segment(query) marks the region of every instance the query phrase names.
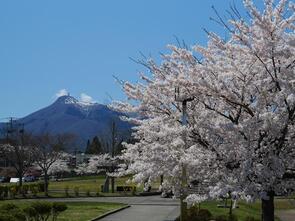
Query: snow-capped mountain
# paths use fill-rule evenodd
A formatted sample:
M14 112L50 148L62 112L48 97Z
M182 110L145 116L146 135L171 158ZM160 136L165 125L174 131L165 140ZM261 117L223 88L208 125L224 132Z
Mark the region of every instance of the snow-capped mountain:
M19 119L19 122L24 124L25 130L33 133L34 134L41 134L47 132L52 134L69 133L77 135L77 146L72 148L77 148L83 150L85 147L87 140L92 138L97 135L102 138L107 139L110 135L111 127L113 120L116 124L116 126L121 137L126 138L130 135L131 126L128 122L121 121L119 117L124 114L116 112L104 105L96 103L87 103L79 101L71 96L61 96L54 103L47 107L33 113L23 118Z

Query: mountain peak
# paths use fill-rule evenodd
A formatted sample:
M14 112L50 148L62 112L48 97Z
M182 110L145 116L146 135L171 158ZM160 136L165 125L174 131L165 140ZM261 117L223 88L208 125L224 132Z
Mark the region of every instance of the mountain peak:
M57 98L57 99L54 103L23 118L19 119L19 123L24 124L27 131L33 134L41 134L45 133L58 134L68 133L76 136L76 141L72 148L83 149L88 139L92 139L94 136L98 136L102 139L106 140L110 138L110 122L116 122L116 127L118 130L118 134L124 138L128 138L129 136L131 125L127 122L122 121L120 118L123 114L112 110L102 104L86 102L81 101L69 95L65 95ZM5 126L3 123L2 128ZM1 130L1 123L0 128Z
M69 95L66 95L62 96L58 97L58 98L55 103L60 104L74 105L81 106L90 106L98 104L96 103L90 102L80 101L77 99Z
M65 95L63 96L58 97L58 98L55 103L70 104L76 104L80 102L75 98L69 95Z

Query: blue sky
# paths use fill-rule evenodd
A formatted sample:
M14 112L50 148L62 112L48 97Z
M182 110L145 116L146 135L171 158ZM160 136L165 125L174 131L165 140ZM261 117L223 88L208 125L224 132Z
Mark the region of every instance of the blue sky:
M226 35L226 31L208 18L215 15L210 6L215 6L221 14L226 14L225 11L233 0L116 0L90 0L86 1L68 0L35 1L31 0L20 1L0 1L0 10L0 118L12 116L17 117L22 117L50 104L56 99L55 94L62 89L65 89L77 98L82 93L90 96L97 102L106 103L108 99L107 93L115 99L124 99L124 95L111 75L115 75L124 80L137 81L139 71L144 69L130 60L129 57L140 58L140 52L154 57L159 60L159 52L166 52L166 44L175 43L175 36L191 45L196 43L205 44L207 38L202 28L219 32L222 35ZM235 0L237 6L243 12L241 0Z

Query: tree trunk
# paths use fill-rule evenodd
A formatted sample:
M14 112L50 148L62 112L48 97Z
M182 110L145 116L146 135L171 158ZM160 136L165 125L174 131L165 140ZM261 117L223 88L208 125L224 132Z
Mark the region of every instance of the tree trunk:
M108 193L109 191L109 176L106 176L106 179L103 187L103 191L104 193Z
M21 173L20 172L18 176L19 180L19 186L22 187L22 179L23 177ZM21 188L20 187L20 189L21 189Z
M271 191L267 193L269 194L268 195L269 199L267 200L262 199L262 221L274 221L274 193L275 192Z
M113 194L115 191L115 178L113 177L111 177L111 190Z
M232 199L230 199L230 206L229 211L229 215L232 215L233 203Z
M44 192L45 196L48 196L48 186L49 184L48 180L49 180L47 171L45 171L44 174Z
M18 192L19 194L23 194L24 196L22 185L22 174L20 173L18 174L19 182L19 188Z

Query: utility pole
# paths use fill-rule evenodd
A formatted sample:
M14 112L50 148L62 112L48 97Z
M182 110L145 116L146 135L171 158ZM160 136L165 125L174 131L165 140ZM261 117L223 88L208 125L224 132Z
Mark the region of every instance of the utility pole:
M185 200L187 196L187 185L188 187L187 178L187 168L184 162L181 165L182 172L181 170L181 181L180 200L180 221L188 221L187 218L187 204ZM182 104L182 125L186 127L188 122L187 109L187 103L193 101L194 99L195 98L191 97L182 96L181 97L179 87L175 88L175 101L183 103ZM187 136L186 131L185 129L183 133L184 149L187 149Z
M116 125L114 120L112 123L112 146L111 155L113 159L115 154L115 153L116 135ZM111 189L112 193L114 193L115 185L115 179L112 175L111 180ZM114 167L112 164L112 168L111 169L113 173L114 171Z

